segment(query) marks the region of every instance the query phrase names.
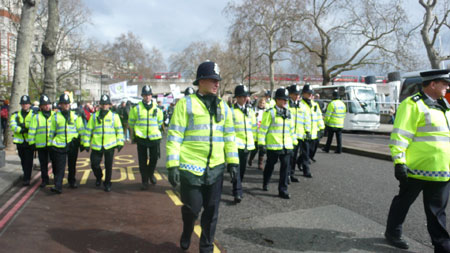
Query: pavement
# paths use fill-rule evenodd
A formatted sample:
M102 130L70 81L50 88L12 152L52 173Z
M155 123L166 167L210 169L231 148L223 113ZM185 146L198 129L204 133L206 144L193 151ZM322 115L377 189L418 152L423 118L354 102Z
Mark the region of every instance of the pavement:
M17 184L21 182L22 171L19 157L16 150L5 150L6 154L6 162L4 167L0 169L0 195L1 195ZM352 141L350 142L343 139L343 152L391 161L391 157L389 149L386 145L371 143L369 147L367 142ZM391 133L394 125L386 124L381 124L379 129L370 132L374 134L381 134L386 135ZM332 151L336 146L335 137L331 146ZM322 146L326 143L326 138L322 138L320 145ZM37 171L33 170L33 176Z

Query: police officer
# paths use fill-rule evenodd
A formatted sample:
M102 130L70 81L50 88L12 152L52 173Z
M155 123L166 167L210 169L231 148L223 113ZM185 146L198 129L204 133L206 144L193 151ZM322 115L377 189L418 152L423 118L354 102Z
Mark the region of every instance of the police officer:
M300 142L301 154L298 163L302 165L303 175L304 176L311 179L312 175L310 169L310 161L311 149L314 148L315 141L318 137L319 131L321 114L320 109L316 102L312 100L314 91L312 89L309 84L305 84L302 90L302 98L301 103L302 108L301 113L304 114L300 117L303 119L304 135ZM321 127L324 128L324 126Z
M195 93L194 89L191 87L187 87L184 92L184 95L187 96Z
M50 155L51 137L50 139L51 124L53 117L53 112L51 109L51 101L47 95L43 94L40 98L39 103L39 111L35 114L33 116L30 123L29 133L30 145L37 149L41 172L41 177L42 181L40 187L42 188L49 184L48 165Z
M29 143L29 137L28 132L30 123L33 113L31 109L30 110L31 104L30 97L27 95L23 95L20 100L20 104L22 109L18 112L12 113L10 117L10 128L13 133L13 141L16 145L21 162L23 173L23 186L29 186L30 182L33 164L33 156L34 152L33 148Z
M291 156L290 167L290 180L293 182L299 182L298 178L295 175L295 168L297 164L297 155L300 148L300 141L298 140L302 138L304 130L303 125L303 120L301 111L300 94L301 91L299 86L295 84L288 87L289 93L289 104L288 104L294 126L295 134L295 138L297 139L297 143L298 144L294 145L293 152Z
M103 175L100 165L103 155L105 158L105 174L104 189L107 193L111 191L111 178L114 153L114 149L117 148L118 152L123 148L124 142L123 128L122 127L120 118L118 114L111 111L111 103L109 95L102 95L100 101L100 110L91 115L86 128L86 132L89 137L89 143L86 144L92 149L90 157L92 169L96 178L96 187L100 186Z
M59 99L58 105L60 109L58 112L54 113L51 125L50 135L52 148L51 149L51 153L55 185L55 186L51 188L51 191L58 194L62 193L62 184L65 172L66 160L68 164L68 177L69 187L73 189L78 187L75 176L76 172L76 163L78 155L78 149L80 144L85 145L86 136L84 134L85 128L82 117L79 117L75 112L70 110L70 100L68 94L62 94Z
M180 192L183 205L181 209L183 222L183 231L180 241L181 248L185 250L189 248L194 225L202 207L204 208L201 220L200 252L213 252L214 237L218 216L218 211L222 190L223 174L225 167L225 161L232 181L236 180L239 162L231 111L225 102L217 96L220 79L219 68L216 63L209 61L200 64L197 70L197 75L193 85L199 86L196 94L192 94L181 99L176 105L172 119L169 127L167 145L167 166L169 174L169 181L174 187L181 183Z
M338 90L334 90L332 95L334 99L328 104L327 109L325 116L325 123L327 131L328 136L327 137L327 141L323 151L327 153L329 152L334 133L336 134L337 146L335 153L341 154L342 150L342 130L344 126L344 122L346 114L346 106L340 99Z
M163 112L158 108L156 103L152 99L152 88L147 85L143 86L141 94L143 98L137 105L130 110L128 122L131 129L131 135L137 144L137 148L139 165L139 169L142 179L142 183L141 190L147 190L149 185L149 179L152 184L156 184L156 179L154 173L160 153L160 141L162 137L161 130L163 122ZM151 160L148 162L149 155Z
M234 126L239 157L239 175L233 183L233 194L235 203L240 203L243 197L242 194L242 187L241 183L245 174L248 156L250 151L255 149L254 134L256 137L256 116L248 103L249 93L247 87L243 85L239 85L235 87L235 96L236 102L231 109L233 116Z
M288 192L289 162L293 151L293 147L297 144L297 139L291 114L287 104L289 97L288 89L280 88L276 90L275 98L276 102L275 107L269 109L264 112L259 134L258 135L258 144L262 150L267 149L267 158L266 165L264 169L263 184L263 190L268 192L268 185L276 163L280 159L280 176L278 189L279 193L279 197L286 199L290 199L290 195Z
M422 190L425 213L427 218L427 228L436 252L450 252L450 237L446 227L446 208L449 196L450 162L450 106L444 97L449 87L450 81L449 70L433 70L420 73L422 80L422 91L404 100L399 106L391 135L391 141L389 145L395 166L395 177L400 183L399 193L392 201L388 216L385 237L389 243L398 248L407 249L409 244L402 238L402 225L406 217L408 210Z
M319 143L321 139L324 135L325 124L324 123L321 106L318 102L323 102L317 99L321 99L319 94L314 94L313 98L311 101L313 105L312 112L313 114L312 123L317 131L317 133L315 137L313 136L310 148L310 160L314 162L317 162L314 158L319 145Z
M272 99L271 98L272 94L271 96L271 92L272 91L268 90L265 92L266 104L266 109L269 109L275 106L275 101Z

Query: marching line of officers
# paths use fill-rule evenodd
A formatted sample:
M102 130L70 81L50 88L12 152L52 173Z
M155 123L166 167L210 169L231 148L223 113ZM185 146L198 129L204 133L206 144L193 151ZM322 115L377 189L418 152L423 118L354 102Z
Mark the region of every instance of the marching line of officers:
M235 88L236 103L230 108L217 94L221 78L218 65L210 60L199 65L194 85L199 87L196 92L191 88L186 89L185 96L176 104L171 118L166 142L168 177L170 183L175 187L180 185L182 205L183 232L180 239L180 247L188 250L195 222L203 206L201 225L200 252L212 252L220 198L222 192L223 174L226 169L231 176L235 203L239 203L243 200L242 185L247 165L254 158L247 160L251 151L254 155L259 151L258 167L262 167L262 155L267 154L266 164L264 168L262 189L267 192L275 164L280 160L280 177L278 187L279 197L289 200L288 183L300 181L294 175L296 166L306 177L311 178L310 160L313 156L326 125L331 128L342 128L345 115L345 107L340 104L330 105L324 121L319 105L313 100L313 91L310 85L305 85L302 90L296 85L276 90L274 99L267 99L266 108L262 112L261 122L257 122L256 114L249 104L249 93L247 87L240 85ZM11 115L10 124L21 160L24 173L23 185L29 185L34 151L37 150L41 166L42 188L49 184L48 171L49 157L53 164L54 184L50 191L58 194L62 193L62 185L66 163L68 164L68 182L70 188L77 188L75 165L79 151L91 151L90 158L92 169L96 178L95 185L99 187L104 176L103 186L106 192L111 191L111 178L113 159L115 150L120 151L124 145L124 134L119 116L111 110L111 102L108 95L102 95L100 101L100 110L92 114L88 121L83 115L70 110L70 103L68 94L61 94L58 103L59 110L52 111L50 98L44 94L40 98L40 110L36 112L30 111L30 98L25 95L21 97L22 110ZM137 145L139 168L142 180L142 190L148 189L149 183L156 184L155 171L157 161L160 156L161 129L163 122L163 113L152 100L152 88L144 85L141 94L144 99L131 109L128 120L133 140ZM99 165L104 156L105 162L105 177Z

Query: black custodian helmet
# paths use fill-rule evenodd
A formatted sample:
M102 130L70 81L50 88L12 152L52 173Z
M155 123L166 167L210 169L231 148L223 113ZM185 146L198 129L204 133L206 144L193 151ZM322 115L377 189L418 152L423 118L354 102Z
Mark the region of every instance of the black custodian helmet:
M198 85L199 80L204 79L212 79L220 81L222 80L220 76L220 70L218 66L215 62L209 61L205 61L199 65L197 70L196 79L193 83L194 85Z
M242 85L237 85L235 88L234 95L235 93L235 97L242 96L249 96L248 88L246 86Z
M111 104L111 102L110 98L107 94L103 94L105 95L102 95L100 101L100 105Z
M51 104L51 102L48 96L44 94L43 93L40 97L39 102L40 105L46 105Z
M311 89L310 84L305 84L302 90L302 94L305 93L313 94L314 92L312 88Z
M289 89L289 94L300 94L301 91L299 86L295 84L294 84L290 86L289 85L288 91Z
M142 90L141 95L152 95L152 87L151 87L147 85L146 85L142 87Z
M59 100L58 104L59 103L66 104L70 104L70 99L68 94L61 94Z
M29 96L27 95L23 95L20 100L20 104L31 104L31 101Z
M289 94L288 90L282 87L280 88L278 88L275 93L275 99L281 99L288 100L289 98Z
M184 94L186 96L190 95L191 94L195 93L194 89L191 87L189 87L185 89Z

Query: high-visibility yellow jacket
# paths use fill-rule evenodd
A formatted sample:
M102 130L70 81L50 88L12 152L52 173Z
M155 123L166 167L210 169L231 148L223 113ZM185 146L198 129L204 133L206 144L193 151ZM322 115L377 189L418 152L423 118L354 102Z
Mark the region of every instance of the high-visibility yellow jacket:
M308 132L311 134L311 139L313 140L318 138L318 133L319 131L324 129L325 125L323 120L322 113L318 104L312 100L311 101L311 105L310 107L306 101L302 99L301 101L302 105L302 110L304 122L304 129L305 133Z
M389 145L394 164L405 164L412 170L408 172L408 177L429 181L449 181L450 175L450 106L445 99L439 99L439 104L432 101L423 93L419 92L403 101L399 106L394 123L394 127Z
M234 104L231 110L233 116L234 126L236 137L236 142L238 149L242 149L253 150L255 149L255 143L254 145L257 130L256 119L255 114L251 108L247 108L248 112L246 114L241 110L237 104Z
M269 99L271 100L267 100L265 106L266 106L266 110L267 109L273 108L276 104L275 100L273 99Z
M211 169L226 162L230 164L239 164L235 134L232 115L229 107L223 100L219 99L220 115L220 119L215 115L211 115L202 101L198 98L197 94L192 94L183 98L177 102L169 127L166 146L167 154L166 168L177 167L181 170L187 171L197 176L202 176L207 168Z
M78 138L82 133L83 134L85 130L85 126L82 117L79 117L74 111L70 111L70 116L67 121L61 111L57 111L57 112L53 114L53 118L51 124L50 134L51 140L51 145L58 148L64 148L74 139ZM82 135L80 139L82 145L86 143L85 135Z
M23 122L28 130L30 124L33 113L33 110L30 109L28 113L26 114L25 119L22 115L21 111L13 113L10 118L10 128L13 133L13 143L17 144L21 144L25 142L29 142L29 136L28 132L26 133L21 134L22 127L21 126Z
M51 139L50 135L51 129L51 123L54 118L54 112L50 110L50 115L47 119L41 111L39 111L33 115L30 122L29 133L28 131L30 141L29 142L30 145L34 145L38 148L43 148L51 146Z
M99 151L103 149L108 150L117 146L124 146L124 141L123 130L119 115L111 111L107 112L103 119L99 119L100 110L91 115L86 128L87 140L88 140L85 146L90 146L94 150Z
M156 103L152 103L151 107L148 111L145 107L142 101L135 106L130 110L128 121L130 128L132 128L136 136L142 139L155 140L161 139L162 137L160 129L162 125L163 121L163 115L162 111L158 108Z
M325 124L330 127L337 128L343 128L344 126L344 122L346 114L346 106L344 102L343 103L340 99L337 99L333 100L328 104L327 109L325 116Z
M303 139L305 131L304 130L304 116L302 112L302 105L299 100L297 103L293 103L295 102L291 100L290 99L288 104L290 111L294 126L296 139Z
M297 145L297 137L295 133L294 125L293 120L291 115L287 118L283 117L277 113L277 107L265 110L259 131L258 136L258 145L265 145L268 150L274 150L293 149L293 145ZM290 110L287 108L288 112Z

